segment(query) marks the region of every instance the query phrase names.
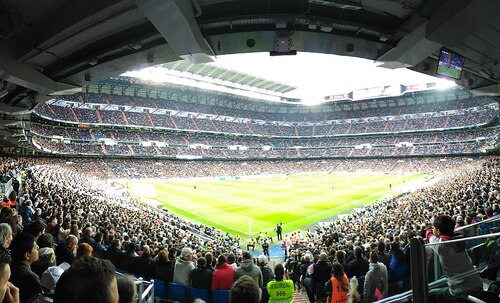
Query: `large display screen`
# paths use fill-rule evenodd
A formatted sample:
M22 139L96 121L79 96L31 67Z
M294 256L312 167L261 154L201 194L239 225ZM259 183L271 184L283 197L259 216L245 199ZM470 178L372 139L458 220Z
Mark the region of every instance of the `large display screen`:
M461 56L446 49L441 49L439 55L437 69L436 73L439 75L455 79L460 79L462 73L464 61L464 57Z

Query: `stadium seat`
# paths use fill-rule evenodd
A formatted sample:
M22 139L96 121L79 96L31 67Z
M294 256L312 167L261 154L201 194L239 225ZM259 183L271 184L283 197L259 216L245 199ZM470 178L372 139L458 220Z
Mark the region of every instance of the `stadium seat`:
M187 302L187 288L185 285L177 283L171 282L169 282L166 286L166 300L169 302Z
M229 290L212 290L211 295L211 302L214 303L229 303L230 295Z
M210 295L208 290L206 289L202 289L191 287L189 288L188 299L189 301L187 302L194 302L195 299L201 299L206 302L208 303L210 298Z
M155 301L162 300L166 300L166 292L165 283L163 280L155 279L154 280L154 291Z

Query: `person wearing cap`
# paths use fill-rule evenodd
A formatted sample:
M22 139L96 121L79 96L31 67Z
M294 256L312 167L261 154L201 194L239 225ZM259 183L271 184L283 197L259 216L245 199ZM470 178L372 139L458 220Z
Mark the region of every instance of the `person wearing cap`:
M267 264L268 261L265 255L259 255L258 260L258 265L262 273L263 279L263 285L264 287L262 295L262 300L263 302L267 302L269 298L269 296L265 287L269 281L270 281L274 278L274 274L272 270Z
M263 286L263 280L262 273L259 267L254 264L253 261L251 254L249 252L245 252L241 255L243 259L240 266L236 270L235 276L235 280L237 280L243 276L245 275L249 276L254 279L258 286L261 287Z
M268 282L266 288L269 295L269 303L288 303L293 302L294 286L293 281L289 279L284 279L285 272L284 268L282 264L277 264L275 268L275 279Z
M195 267L192 261L192 256L193 254L191 249L185 246L181 251L181 253L177 260L175 264L173 278L173 282L182 284L189 287L190 281L190 273Z

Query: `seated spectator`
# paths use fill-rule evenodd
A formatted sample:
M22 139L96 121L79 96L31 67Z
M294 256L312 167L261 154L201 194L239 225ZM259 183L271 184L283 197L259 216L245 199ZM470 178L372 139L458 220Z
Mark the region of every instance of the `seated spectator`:
M57 263L57 265L59 265L64 262L65 262L71 265L74 261L76 258L76 253L78 246L78 238L74 235L71 234L66 237L65 242L58 245L55 251Z
M245 251L242 255L243 260L241 263L240 267L237 268L235 275L235 280L237 280L242 277L242 276L247 275L254 279L258 286L260 288L263 284L263 280L262 273L259 267L255 265L254 265L252 257L250 253Z
M219 289L230 289L234 281L235 272L232 266L227 263L226 257L223 253L217 258L217 263L212 279L211 288L212 290Z
M80 243L77 248L76 255L76 259L78 259L84 256L92 256L93 250L92 246L90 244L83 242L85 243Z
M438 254L439 260L445 276L447 277L447 286L442 288L432 289L429 293L429 298L431 303L454 302L457 297L481 291L483 286L481 278L473 266L470 258L465 249L467 245L465 241L446 244L446 241L465 238L463 234L454 232L454 228L456 223L450 216L444 215L439 215L434 220L433 225L433 229L426 232L426 237L429 243L439 243L436 245L430 245L431 249Z
M12 230L9 224L5 223L1 223L0 226L0 259L4 259L7 258L10 263L11 255L9 248L10 246L13 238L12 234Z
M235 282L234 283L230 291L230 303L260 303L260 289L254 279L247 275L244 275Z
M13 303L20 303L19 294L19 289L10 282L9 281L11 274L9 262L10 262L10 256L7 257L4 255L0 257L0 302Z
M57 265L56 264L56 258L55 253L53 249L49 247L42 247L44 248L39 248L39 256L38 260L31 265L31 267L32 271L36 273L38 277L40 277L41 278L43 273L48 267Z
M190 277L190 273L195 267L192 261L192 256L193 254L190 248L184 247L181 252L181 255L177 259L174 269L173 282L179 283L189 287Z
M200 257L197 261L197 267L192 270L190 274L191 286L196 288L209 290L211 286L212 278L212 274L213 276L212 270L206 266L206 261L205 257Z
M117 278L117 284L119 296L119 303L133 303L137 302L137 287L134 280L134 277L130 275L118 275Z
M10 282L18 287L20 292L20 303L28 302L42 291L40 279L30 268L31 264L38 260L38 248L33 235L26 233L20 233L12 240L11 250L12 258Z
M90 302L97 303L119 303L119 296L116 278L115 277L115 268L109 260L104 260L85 256L75 261L69 269L65 271L57 282L53 302L56 303L86 303Z

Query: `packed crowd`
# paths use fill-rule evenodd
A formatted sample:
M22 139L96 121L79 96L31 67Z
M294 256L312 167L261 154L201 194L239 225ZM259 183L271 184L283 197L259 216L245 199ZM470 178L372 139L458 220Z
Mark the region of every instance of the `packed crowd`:
M197 144L167 145L150 144L149 146L136 142L124 142L109 144L102 141L66 141L58 139L50 139L33 135L32 140L35 147L48 153L75 155L130 155L147 157L154 156L165 158L192 157L215 159L292 159L315 158L350 157L389 156L419 156L430 155L443 156L457 154L467 154L471 155L483 153L495 147L497 138L484 139L477 141L458 142L451 144L444 142L430 143L411 145L380 145L360 144L353 146L333 146L311 147L298 146L284 147L251 147L235 145L227 146L214 146Z
M207 289L229 289L235 280L244 275L251 275L260 287L274 277L266 265L266 258L259 258L260 268L253 265L252 257L240 248L239 239L214 228L185 221L171 214L140 204L127 194L109 196L106 192L107 184L93 181L92 175L107 178L128 175L133 171L149 177L187 177L233 175L237 172L241 174L287 174L306 171L354 171L358 170L440 172L448 176L438 183L414 193L393 198L356 211L341 219L334 219L327 224L317 225L314 230L286 233L283 238L283 247L290 247L290 257L284 266L297 286L306 288L311 300L320 294L312 291L311 285L324 284L324 270L329 269L326 279L329 279L333 261L341 265L348 277L366 275L369 268L366 253L377 251L377 259L388 267L389 283L403 282L408 276L408 261L404 253L411 235L420 235L437 214L449 215L462 225L480 221L500 214L500 158L469 159L425 159L347 161L261 162L243 164L234 162L158 162L134 160L62 159L13 159L3 158L4 170L10 171L21 180L21 186L12 198L3 199L0 222L0 258L11 258L11 283L19 288L22 303L42 291L40 276L49 266L65 262L79 266L86 255L108 259L118 268L143 277L172 281Z
M422 143L459 142L473 140L482 137L495 137L499 132L499 127L443 132L397 134L377 136L350 136L296 138L292 139L284 138L251 137L231 136L217 136L205 134L192 134L188 136L161 131L140 131L128 130L124 131L108 129L82 129L71 127L59 127L43 124L33 123L30 130L37 135L47 137L58 136L73 140L88 140L111 139L116 141L131 142L158 141L172 145L190 145L201 144L215 147L240 146L257 147L270 146L280 148L290 148L295 146L310 147L325 147L354 146L362 144L379 145L392 145L404 142L415 144Z
M223 133L268 136L295 137L325 136L363 134L424 130L430 130L454 128L460 128L485 124L492 119L497 109L490 107L483 108L475 112L459 112L428 117L424 116L411 116L400 115L381 121L370 121L361 118L368 116L374 118L376 113L369 109L355 120L336 120L315 124L312 120L303 125L276 123L271 120L264 122L241 121L235 118L223 120L209 119L197 114L185 116L149 113L133 113L121 111L101 110L95 110L65 107L48 104L44 104L37 109L37 113L46 118L77 123L102 123L108 125L159 127L175 130Z
M62 100L73 101L81 103L100 104L114 104L128 106L136 106L153 109L163 108L178 111L209 114L219 116L238 117L268 121L289 121L294 122L350 119L362 117L389 116L443 111L473 107L485 105L494 102L489 98L474 98L467 100L430 103L405 106L405 95L399 100L395 98L388 98L371 100L357 101L362 109L356 110L349 110L351 101L343 102L335 102L328 104L324 112L300 112L292 106L285 112L276 109L282 105L277 104L273 106L268 104L269 108L266 112L244 110L250 101L233 96L229 97L232 102L236 104L235 108L224 106L218 106L160 99L126 96L90 94L76 94L62 97ZM430 91L417 93L415 97L425 98L438 96L444 99L449 99L446 92ZM387 104L395 101L399 103L397 107L387 107ZM200 91L201 95L208 96L212 93L205 91ZM240 102L244 106L238 106Z

